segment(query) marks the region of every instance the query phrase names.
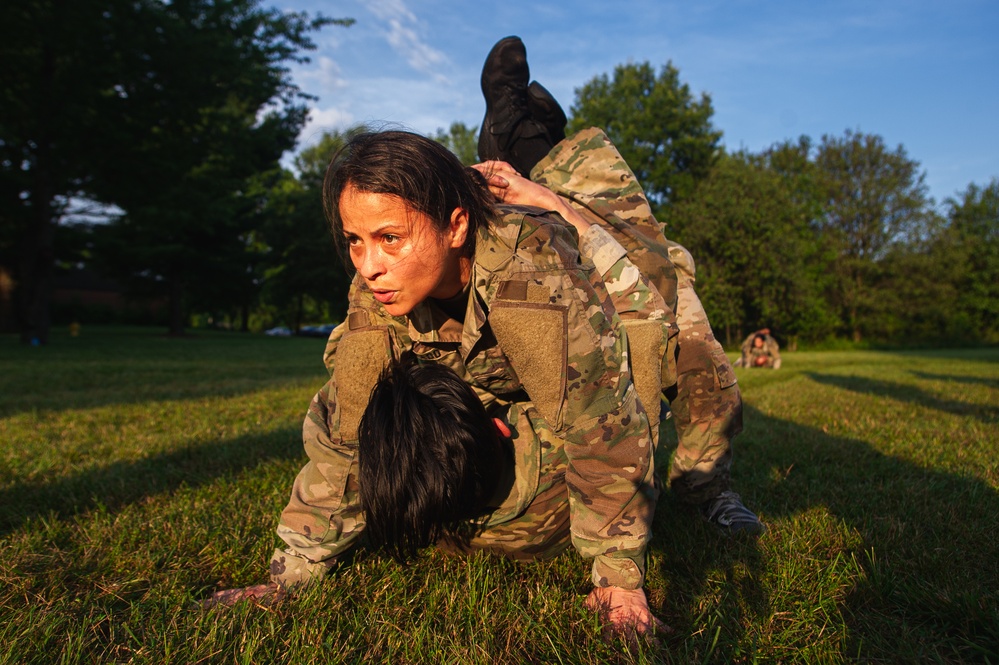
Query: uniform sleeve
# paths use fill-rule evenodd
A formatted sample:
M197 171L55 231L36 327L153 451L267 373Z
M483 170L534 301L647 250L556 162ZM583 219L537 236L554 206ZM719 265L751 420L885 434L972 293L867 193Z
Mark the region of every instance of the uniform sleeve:
M579 262L576 242L560 224L543 225L521 245L533 248L534 271L526 274L529 283L518 291L528 294L518 313L508 315L503 309L514 309L513 303L494 302L489 319L511 319L495 330L497 338L536 406L566 443L568 492L572 543L583 556L594 559L592 577L594 585L636 588L643 584L646 545L650 537L656 496L653 484L653 448L649 423L632 381L627 354L627 342L620 329L620 322L599 274ZM530 303L532 292L547 295ZM560 373L563 384L552 391L549 386L558 382ZM549 360L554 356L562 359L557 364ZM565 344L559 351L554 348L555 343ZM561 319L561 329L551 323Z
M592 580L595 586L641 587L644 582L646 547L650 538L656 498L653 482L653 446L647 416L639 401L628 369L624 339L615 323L608 319L595 329L603 343L587 353L570 352L567 370L571 378L566 395L566 449L569 463L565 478L569 492L571 534L574 547L585 557L593 557Z
M280 517L277 533L286 544L284 549L275 550L270 563L271 580L286 587L308 583L325 576L340 554L352 546L365 526L358 493L356 443L346 443L338 436L339 416L336 401L336 384L334 374L311 402L303 427L303 442L309 459L296 478L289 502Z
M600 225L594 223L580 236L579 243L580 256L592 262L601 279L618 315L621 319L668 320L669 316L668 307L659 293L628 257L626 249Z

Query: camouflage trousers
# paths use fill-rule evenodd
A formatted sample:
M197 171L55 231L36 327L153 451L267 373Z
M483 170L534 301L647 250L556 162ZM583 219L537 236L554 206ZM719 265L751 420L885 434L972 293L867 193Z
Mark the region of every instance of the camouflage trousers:
M667 240L678 277L677 323L680 331L676 394L670 402L678 443L669 472L670 485L674 493L682 500L689 503L700 503L730 488L730 471L732 456L731 441L743 429L741 396L733 369L721 345L715 337L703 307L694 289L695 267L690 253L679 244Z
M633 172L603 131L591 127L563 140L532 170L531 178L566 199L592 222L600 223L626 250L630 259L674 308L679 334L675 395L672 387L663 387L669 399L678 440L668 477L673 492L685 502L697 504L730 488L731 441L742 429L742 401L732 366L712 331L708 318L694 289L695 263L687 250L666 238Z

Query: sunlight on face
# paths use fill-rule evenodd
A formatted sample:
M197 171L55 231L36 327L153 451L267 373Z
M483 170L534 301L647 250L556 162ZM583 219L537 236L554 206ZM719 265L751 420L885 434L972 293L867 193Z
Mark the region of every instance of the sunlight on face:
M428 216L415 210L398 196L365 192L348 185L340 198L340 213L352 263L378 301L394 316L406 315L427 298L451 298L461 291L467 278L469 260L460 255L467 233L467 213L457 208L452 215L448 230L440 232Z

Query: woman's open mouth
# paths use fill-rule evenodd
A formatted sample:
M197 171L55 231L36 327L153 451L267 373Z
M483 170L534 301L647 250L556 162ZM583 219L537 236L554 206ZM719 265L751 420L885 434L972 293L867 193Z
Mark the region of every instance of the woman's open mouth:
M391 290L372 290L373 295L380 303L385 304L391 302L394 298L397 291Z

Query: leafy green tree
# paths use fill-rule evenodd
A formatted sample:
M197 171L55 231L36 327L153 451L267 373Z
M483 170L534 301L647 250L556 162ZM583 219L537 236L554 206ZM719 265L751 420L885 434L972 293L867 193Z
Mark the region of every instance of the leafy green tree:
M90 161L106 147L99 139L113 118L99 113L105 97L115 94L115 86L121 79L121 57L117 41L121 31L134 35L131 4L125 0L95 0L74 2L40 0L6 5L0 25L0 162L0 264L8 268L17 282L15 316L23 341L48 342L49 302L55 258L55 231L73 196L87 185Z
M781 178L794 204L810 222L817 222L823 214L826 199L823 175L814 163L815 147L810 137L802 135L795 141L788 140L776 143L756 156L754 160Z
M815 221L819 229L839 256L831 266L835 271L837 282L831 297L855 342L864 337L864 321L885 307L884 293L876 288L881 262L890 251L925 236L931 213L924 173L920 172L918 162L909 159L902 145L889 151L881 137L848 131L840 138L825 135L817 149L815 163L820 175L823 198L822 215Z
M863 322L866 337L895 345L948 344L970 341L969 332L954 304L959 300L958 284L963 270L954 260L958 249L942 217L934 216L925 237L893 245L870 271L871 283L878 296L879 306L868 313Z
M267 248L264 262L263 298L279 312L283 320L297 331L309 316L326 316L340 320L345 313L352 269L335 253L333 240L322 206L322 183L326 168L331 158L351 135L363 131L364 127L355 127L343 132L325 133L317 144L301 151L294 160L297 176L285 170L268 185L262 196L265 201L262 211L261 237Z
M765 324L789 342L820 339L830 334L835 321L816 286L824 269L820 261L821 249L809 224L808 208L795 200L792 181L771 170L762 159L743 153L722 155L708 177L700 181L694 193L672 210L674 237L692 252L697 264L698 292L717 332L723 331L727 344L742 339L744 334Z
M960 327L974 335L977 340L992 343L999 341L999 178L992 178L988 185L982 187L972 183L957 199L949 198L945 201L949 223L949 240L954 249L947 262L948 267L956 271L956 300L948 302L947 307L959 320Z
M679 70L669 62L657 74L649 62L638 64L631 63L617 66L611 78L604 74L594 78L576 91L576 100L571 109L570 131L595 126L604 129L635 173L650 199L658 208L657 213L665 215L659 221L668 221L669 213L668 205L679 203L691 195L698 180L706 178L718 155L722 132L714 129L711 123L713 112L710 97L704 93L696 100L686 84L680 82Z
M22 307L23 336L47 337L47 299L52 261L52 238L65 202L78 193L122 207L127 213L101 237L105 250L121 249L107 267L130 281L170 296L172 332L183 328L183 298L194 292L207 297L213 285L220 296L246 272L243 255L248 240L243 195L248 177L273 167L283 151L292 147L306 114L302 95L290 79L286 62L305 60L299 53L313 48L309 33L337 20L259 8L257 0L178 0L167 4L153 0L44 0L18 5L2 37L5 59L0 126L4 228L17 226L20 247L28 258L18 275L25 303Z
M446 133L441 127L432 138L449 149L467 166L474 164L479 161L477 154L477 127L468 127L462 122L453 122Z
M141 46L156 76L133 82L118 99L118 114L122 135L133 139L102 170L100 197L120 205L128 214L113 228L127 238L133 250L117 254L118 273L146 282L149 287L160 287L170 302L170 332L182 333L186 317L185 298L209 296L220 306L246 288L251 268L247 266L246 248L251 245L252 220L245 194L254 175L274 169L282 153L291 148L306 118L304 97L289 76L285 62L303 60L298 52L315 48L307 34L332 21L257 7L257 0L187 0L163 6L156 17L156 34Z

